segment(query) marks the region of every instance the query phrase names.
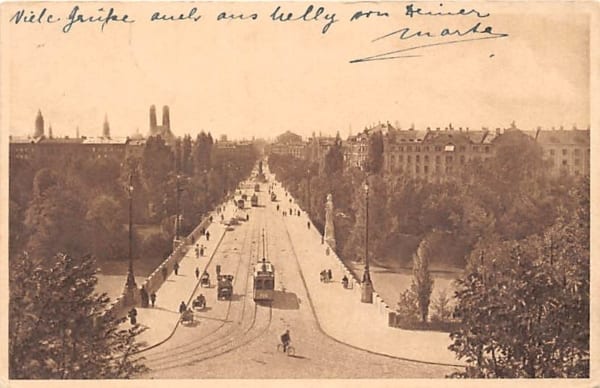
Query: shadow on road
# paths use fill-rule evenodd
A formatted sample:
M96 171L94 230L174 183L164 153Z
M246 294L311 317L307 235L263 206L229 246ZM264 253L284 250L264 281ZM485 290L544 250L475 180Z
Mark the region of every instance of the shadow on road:
M306 359L308 358L303 356L297 355L289 355L290 358L305 359Z
M272 308L276 309L287 310L295 310L299 309L299 302L298 298L296 294L291 292L286 292L275 290L273 294Z

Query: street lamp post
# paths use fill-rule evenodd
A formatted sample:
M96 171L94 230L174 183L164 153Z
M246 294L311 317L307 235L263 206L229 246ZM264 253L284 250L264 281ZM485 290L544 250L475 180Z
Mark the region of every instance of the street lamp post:
M308 206L307 204L308 214L308 215L310 219L311 204L310 182L311 183L310 169L307 170L308 182Z
M180 212L179 208L180 204L180 176L181 175L177 174L176 179L176 212L175 233L175 240L179 241L180 229L180 218L179 214Z
M368 215L369 205L369 192L368 179L366 184L365 182L365 266L364 270L362 286L361 295L361 302L366 303L373 303L373 285L370 277L369 266L368 243L368 231L369 219Z
M181 175L177 173L176 178L176 208L175 231L175 235L173 243L173 249L175 249L179 246L180 242L180 212L181 192L184 190L180 186Z
M133 292L137 287L135 280L133 266L133 254L132 250L133 244L133 225L132 221L133 215L133 203L132 199L133 189L133 172L129 174L128 197L129 216L128 237L129 241L128 256L129 263L126 284L127 290L131 298L132 303L134 300L134 296Z

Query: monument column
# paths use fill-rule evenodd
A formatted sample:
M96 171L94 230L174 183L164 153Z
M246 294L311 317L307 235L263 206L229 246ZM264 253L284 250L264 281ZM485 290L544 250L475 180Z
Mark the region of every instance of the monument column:
M326 243L334 250L336 249L336 245L334 225L333 219L334 217L334 210L332 198L332 194L331 193L327 195L327 199L325 213L325 225L324 238Z

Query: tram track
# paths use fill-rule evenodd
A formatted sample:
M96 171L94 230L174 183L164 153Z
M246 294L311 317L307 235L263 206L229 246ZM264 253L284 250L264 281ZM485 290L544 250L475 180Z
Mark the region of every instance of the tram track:
M221 329L226 324L230 322L229 318L231 311L232 304L232 300L227 300L227 308L225 317L220 325L211 331L207 333L200 338L195 339L187 344L180 347L177 349L186 348L192 346L196 346ZM174 352L170 349L165 349L154 353L146 358L146 362L150 361L150 362L164 359L162 357L153 357L157 355L168 353L167 357L179 354L180 352ZM234 282L236 282L238 278L239 269L241 266L243 255L239 253L239 259L237 263L235 275ZM242 246L246 245L248 235L251 233L250 230L245 230L242 242ZM192 299L195 294L197 290L195 289L190 299Z
M232 301L229 301L226 318L217 328L190 343L183 345L184 349L176 348L175 352L167 350L163 351L160 357L149 357L146 361L153 373L179 367L183 365L189 366L210 359L215 358L244 346L261 337L269 329L272 319L272 308L269 303L268 311L255 303L251 320L246 327L245 322L248 300L252 295L252 287L249 287L253 258L258 261L260 254L260 226L264 224L264 213L260 212L262 216L251 231L247 231L242 245L244 249L240 250L235 279L238 280L239 271L242 265L248 235L252 235L251 241L256 241L256 257L252 246L250 250L247 272L242 295L243 301L238 322L241 333L234 321L228 321L231 311ZM258 311L267 311L266 324L259 329L257 334L249 337L248 336L256 327ZM222 329L227 323L231 323L231 328L228 332L222 333ZM161 365L153 368L151 364L159 363ZM253 239L258 233L259 238Z

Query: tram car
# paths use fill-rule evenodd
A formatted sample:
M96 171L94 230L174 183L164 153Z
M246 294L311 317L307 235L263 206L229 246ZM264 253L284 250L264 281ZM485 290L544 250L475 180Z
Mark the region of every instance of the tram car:
M275 273L273 265L264 258L263 258L261 262L257 263L254 269L254 288L253 297L255 302L264 301L272 301L273 299L275 280Z
M233 293L233 275L218 275L217 293L217 297L220 301L222 299L231 300Z
M272 191L270 197L271 201L274 202L278 199L277 198L276 194Z
M245 203L243 199L239 199L237 202L237 207L240 209L244 209L245 205Z
M258 205L258 196L255 194L253 194L251 198L251 206L253 207L257 207Z

